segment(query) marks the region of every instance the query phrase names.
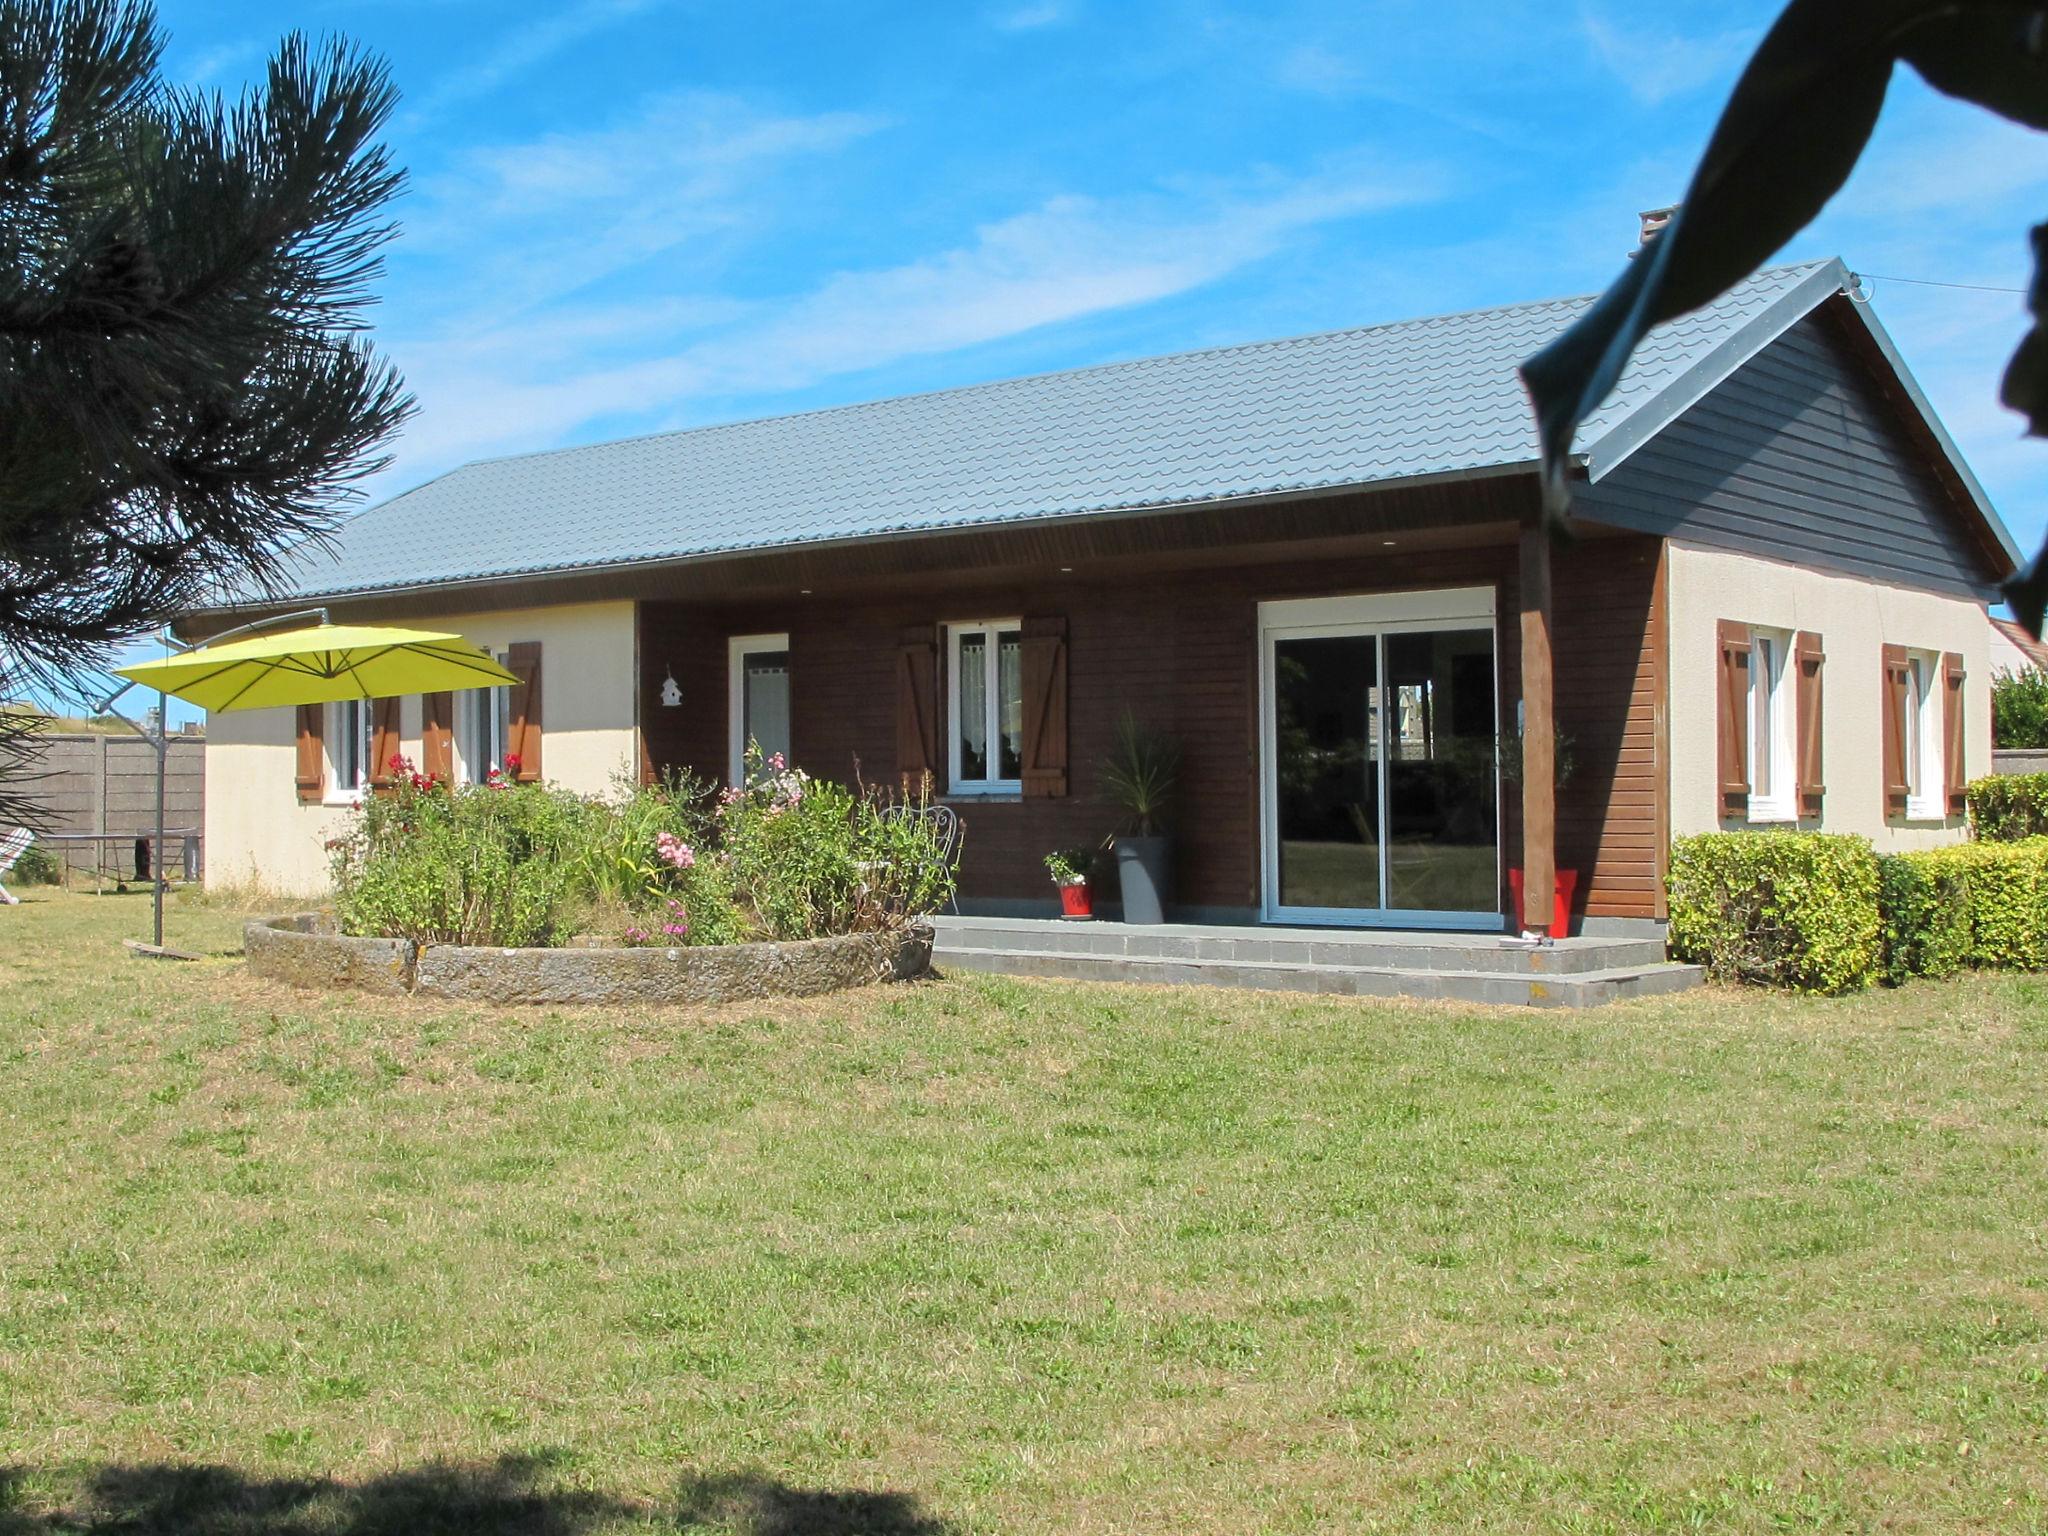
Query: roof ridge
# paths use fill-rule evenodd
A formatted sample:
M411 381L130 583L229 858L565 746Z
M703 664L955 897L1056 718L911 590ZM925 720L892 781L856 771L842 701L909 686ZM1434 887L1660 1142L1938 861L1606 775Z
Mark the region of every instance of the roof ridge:
M397 500L435 481L488 465L532 461L764 425L866 411L916 401L974 394L1064 378L1078 378L1113 370L1290 347L1306 343L1469 319L1482 315L1505 314L1589 302L1599 295L1583 293L1500 305L1479 306L1357 326L1337 328L1089 364L813 408L701 424L553 448L487 456L463 462L391 498ZM1745 281L1819 269L1838 257L1761 268Z

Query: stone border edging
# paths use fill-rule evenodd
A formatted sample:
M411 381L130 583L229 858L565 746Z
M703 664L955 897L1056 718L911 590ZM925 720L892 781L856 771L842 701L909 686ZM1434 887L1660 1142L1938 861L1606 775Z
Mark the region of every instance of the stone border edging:
M811 940L696 947L507 949L477 946L415 945L407 940L342 936L328 913L300 913L252 921L245 927L245 954L253 973L303 987L357 990L379 995L509 1004L596 1005L627 1003L704 1004L776 997L804 997L883 982L910 980L929 971L934 935L926 923L890 932L851 934Z

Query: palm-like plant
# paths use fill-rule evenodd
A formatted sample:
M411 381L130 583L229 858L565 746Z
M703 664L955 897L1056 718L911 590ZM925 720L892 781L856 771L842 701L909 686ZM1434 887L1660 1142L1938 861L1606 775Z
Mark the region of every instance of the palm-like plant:
M1110 754L1099 764L1098 773L1108 799L1127 814L1137 836L1152 837L1163 827L1176 787L1181 761L1181 746L1175 739L1141 724L1128 708L1119 719Z

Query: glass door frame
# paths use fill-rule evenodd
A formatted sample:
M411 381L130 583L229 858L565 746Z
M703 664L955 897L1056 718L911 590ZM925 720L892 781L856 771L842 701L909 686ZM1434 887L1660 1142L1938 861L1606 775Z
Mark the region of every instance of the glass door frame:
M731 635L728 642L728 783L737 787L745 782L745 753L748 742L746 711L746 663L749 656L757 654L787 653L790 647L788 633L771 634Z
M1495 910L1448 912L1386 907L1370 908L1291 907L1280 904L1277 770L1278 720L1275 662L1277 643L1284 640L1368 637L1405 633L1485 630L1493 639L1493 704L1496 740L1500 721L1500 652L1496 591L1492 586L1269 601L1258 604L1259 740L1259 823L1262 920L1328 926L1459 929L1486 932L1500 929L1504 921L1499 897L1502 850L1500 771L1494 773L1496 881ZM1382 899L1386 890L1388 753L1384 739L1379 745ZM1384 733L1385 709L1377 712L1373 728Z

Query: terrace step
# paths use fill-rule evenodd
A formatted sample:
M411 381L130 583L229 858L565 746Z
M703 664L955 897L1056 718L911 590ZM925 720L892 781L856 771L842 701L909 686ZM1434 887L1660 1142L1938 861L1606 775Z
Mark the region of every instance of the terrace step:
M936 921L935 963L973 970L1072 979L1234 986L1350 995L1401 996L1534 1006L1586 1006L1685 989L1701 979L1697 968L1667 963L1660 938L1577 937L1538 947L1510 943L1499 934L1373 929L1325 929L1187 924L1141 925L982 917L942 917Z
M1299 965L1412 972L1450 972L1548 976L1653 967L1665 961L1661 938L1576 937L1537 947L1509 943L1499 934L1395 930L1308 929L1279 926L1161 925L947 916L934 920L938 959L952 948L1222 963Z
M1700 968L1658 960L1653 963L1555 972L1433 969L1266 960L1190 959L1058 949L966 945L942 939L932 958L940 968L1053 979L1172 985L1204 985L1352 996L1403 997L1533 1007L1587 1007L1686 990L1702 980Z

